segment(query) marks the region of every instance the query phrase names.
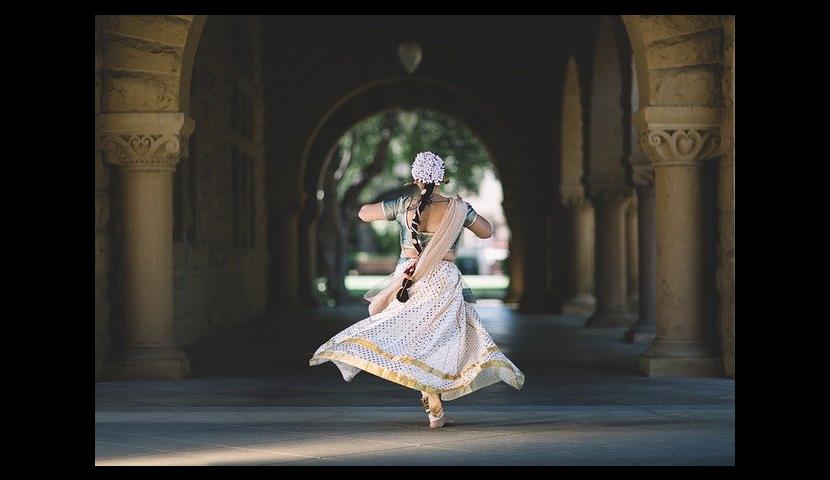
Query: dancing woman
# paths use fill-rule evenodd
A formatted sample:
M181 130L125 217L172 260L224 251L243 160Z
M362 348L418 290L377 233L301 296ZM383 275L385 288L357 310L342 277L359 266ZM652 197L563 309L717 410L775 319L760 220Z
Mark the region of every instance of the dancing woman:
M501 380L519 390L524 382L524 375L499 349L483 326L474 305L475 298L454 261L459 241L465 227L481 238L492 237L492 226L459 196L445 197L439 193L439 185L444 179L443 159L429 151L417 155L412 165L412 189L398 198L362 206L358 216L365 222L381 220L396 221L401 225L401 255L395 271L363 295L369 302L369 316L344 330L319 347L308 363L313 366L331 360L340 370L345 381L349 381L362 370L421 392L421 403L427 413L431 429L442 427L447 421L442 402L452 400Z

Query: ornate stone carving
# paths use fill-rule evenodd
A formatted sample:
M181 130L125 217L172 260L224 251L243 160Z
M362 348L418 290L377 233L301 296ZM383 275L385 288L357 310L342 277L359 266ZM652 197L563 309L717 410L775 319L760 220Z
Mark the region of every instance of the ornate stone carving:
M605 203L610 202L623 202L633 194L631 187L625 183L625 177L622 167L619 172L592 172L587 181L588 193L592 201Z
M654 186L654 169L650 165L634 164L632 166L632 183L639 188L649 188Z
M652 152L649 156L656 165L675 164L697 164L708 158L716 155L720 146L720 126L704 127L674 126L669 127L665 126L650 126L648 130L641 134L640 144L645 152Z
M563 206L570 208L575 208L584 205L587 201L584 187L580 184L563 184L560 188L560 200Z
M635 123L639 132L640 147L655 167L677 165L701 165L704 160L719 155L721 139L721 109L712 107L646 107L635 113Z
M177 136L167 135L122 134L124 135L105 135L102 142L108 164L112 163L126 170L175 170L175 166L179 162L182 142Z
M614 203L622 203L627 201L633 194L632 189L625 185L604 185L600 186L591 186L591 198L594 202L607 204Z
M590 203L587 197L583 195L578 196L562 197L562 205L567 208L575 209L589 204Z
M626 169L630 174L630 183L637 188L649 188L654 186L654 177L653 166L648 158L642 152L638 144L632 145L632 151L627 157L624 162Z
M142 114L101 114L101 145L107 162L127 170L174 171L180 159L187 156L189 134L193 131L193 120L181 113L166 114L152 113Z

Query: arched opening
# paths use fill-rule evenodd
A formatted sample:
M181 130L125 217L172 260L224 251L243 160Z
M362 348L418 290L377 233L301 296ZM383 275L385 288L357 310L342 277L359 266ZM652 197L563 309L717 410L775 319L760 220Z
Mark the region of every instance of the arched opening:
M628 62L620 57L625 50L619 43L620 28L606 15L600 18L595 45L590 95L589 154L586 159L586 183L595 211L596 252L595 271L596 309L586 324L593 327L628 326L634 321L628 310L626 258L626 222L625 211L632 192L628 187L623 162L627 152L630 112L624 100L627 89L623 66L628 67Z
M655 318L655 260L656 256L654 222L655 199L654 184L654 169L642 150L634 124L630 128L630 151L624 163L631 181L637 192L627 214L626 228L627 232L628 285L630 309L638 313L638 321L625 333L625 339L630 342L638 342L647 343L652 341L656 333ZM631 89L630 102L632 112L636 112L640 105L638 74L635 59L633 55L630 64Z
M334 161L337 142L351 127L379 112L394 110L413 111L429 110L455 119L469 129L489 155L493 168L493 175L505 191L515 191L515 177L512 153L501 127L489 110L468 94L450 85L418 78L397 78L373 84L348 95L329 110L320 122L307 146L303 164L303 176L308 193L307 202L299 221L299 260L298 277L299 293L306 305L319 305L317 251L311 247L317 244L319 221L322 212L321 193L323 186L324 174ZM504 267L510 280L507 292L497 294L507 299L516 298L521 292L522 264L518 249L508 246L511 256ZM506 204L503 209L507 232L516 233ZM500 277L490 281L495 285L501 285L506 281Z
M565 296L569 299L563 308L566 313L586 314L593 310L595 299L593 294L594 274L594 212L583 186L584 170L583 100L578 69L575 58L571 57L567 64L565 72L561 126L561 172L562 184L560 188L560 195L563 206L568 209L570 233L566 248L568 249L566 271L567 279Z
M483 299L503 299L509 278L505 273L508 248L509 233L501 206L502 196L501 187L486 148L462 122L438 112L418 109L410 111L393 110L379 113L363 120L349 129L331 150L332 158L325 162L326 169L321 172L322 187L316 196L323 205L317 224L317 270L315 278L321 304L332 306L361 302L361 295L383 276L394 270L401 254L399 232L402 226L394 220L365 223L356 218L360 205L398 198L410 183L409 167L416 153L428 150L439 153L445 160L446 180L439 189L444 196L460 195L494 224L494 236L488 239L480 239L465 229L458 246L456 262L477 297Z

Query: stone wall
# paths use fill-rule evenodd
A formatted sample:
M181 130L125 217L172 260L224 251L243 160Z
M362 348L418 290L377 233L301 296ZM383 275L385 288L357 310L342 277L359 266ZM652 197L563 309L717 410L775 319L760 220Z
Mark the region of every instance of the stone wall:
M95 255L95 363L96 380L100 378L104 359L110 349L110 335L109 331L111 306L110 300L109 283L111 250L110 245L110 238L107 228L110 207L108 187L109 183L109 168L103 160L102 153L100 148L99 119L98 115L101 110L102 91L101 72L102 58L100 17L96 17L95 22L95 180L95 231L94 235Z
M103 112L172 112L181 111L181 71L185 48L192 30L192 16L170 15L102 15L101 19L104 42L103 52L106 68L103 78Z
M716 15L643 15L635 16L638 29L647 48L645 60L649 69L649 76L640 80L647 80L649 105L662 106L687 105L720 106L723 102L720 85L720 47L722 40L722 23L728 17ZM623 19L629 22L633 20Z
M177 167L174 191L174 271L175 337L178 345L185 346L217 330L248 322L264 313L266 302L267 268L263 127L264 111L262 96L259 22L251 17L211 16L207 21L195 59L190 97L190 114L195 119L196 129L190 140L189 154ZM250 39L247 43L242 42L238 32L246 32ZM247 95L249 102L240 101Z
M719 180L718 191L718 205L719 237L717 283L719 298L719 315L722 345L726 374L734 379L735 373L735 235L735 160L734 115L735 111L734 96L735 91L734 78L735 19L733 15L724 22L723 50L724 67L722 85L724 104L724 112L722 128L722 142L724 155L720 160L718 176Z

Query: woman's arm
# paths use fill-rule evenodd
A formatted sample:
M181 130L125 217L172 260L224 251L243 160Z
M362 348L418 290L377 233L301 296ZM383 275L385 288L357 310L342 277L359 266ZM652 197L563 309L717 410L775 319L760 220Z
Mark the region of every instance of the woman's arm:
M379 202L371 204L366 204L362 205L358 213L359 218L364 222L370 222L380 220L387 220L381 205L382 202Z
M485 239L490 238L493 234L492 224L482 216L481 215L477 215L474 222L468 227L474 234L480 238Z

